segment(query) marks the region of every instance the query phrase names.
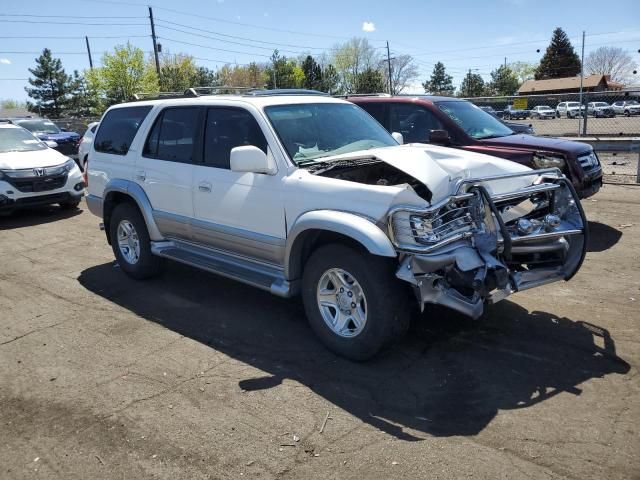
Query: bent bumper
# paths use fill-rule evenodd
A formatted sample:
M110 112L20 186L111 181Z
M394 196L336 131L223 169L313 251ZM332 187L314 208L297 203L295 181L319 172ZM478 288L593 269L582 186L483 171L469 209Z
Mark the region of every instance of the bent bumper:
M430 252L405 251L400 253L400 263L396 276L412 285L421 309L428 303L446 306L473 318L477 318L482 315L485 304L495 303L516 292L562 280L569 280L579 269L586 253L588 231L586 218L575 190L569 181L561 175L554 178L544 177L548 189L524 189L521 197L517 191L491 197L481 184L490 178L478 179L468 184L458 194L479 189L484 190L484 200L496 231L473 236ZM537 216L554 213L560 194L570 207L561 215L561 222L556 227L520 235L516 226L519 218L526 218L535 222ZM521 217L516 212L520 209L524 213L528 209Z

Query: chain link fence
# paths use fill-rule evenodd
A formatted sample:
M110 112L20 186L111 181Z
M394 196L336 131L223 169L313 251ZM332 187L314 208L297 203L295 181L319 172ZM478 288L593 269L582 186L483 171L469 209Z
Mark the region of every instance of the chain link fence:
M581 105L579 93L493 97L482 97L466 98L471 102L490 111L506 121L531 125L537 135L552 136L606 136L610 137L625 136L629 137L640 136L640 90L634 91L589 92L583 93Z

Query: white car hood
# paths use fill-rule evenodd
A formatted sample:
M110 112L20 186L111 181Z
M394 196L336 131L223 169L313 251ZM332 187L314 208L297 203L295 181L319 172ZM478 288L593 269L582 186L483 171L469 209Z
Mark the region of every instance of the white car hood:
M37 168L53 166L62 164L69 159L68 157L50 148L42 150L25 152L12 152L0 153L0 170Z
M528 171L534 172L530 168L514 162L478 153L426 144L408 144L395 146L365 150L323 159L327 161L375 157L410 175L426 185L432 193L432 203L453 194L458 179L476 178ZM519 189L529 185L533 182L534 175L498 181L483 183L491 194L502 193Z

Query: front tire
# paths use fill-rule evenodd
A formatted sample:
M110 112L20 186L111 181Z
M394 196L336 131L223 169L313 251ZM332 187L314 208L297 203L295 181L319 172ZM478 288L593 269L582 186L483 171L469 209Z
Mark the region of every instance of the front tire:
M402 336L408 328L410 319L409 314L408 292L394 274L395 264L391 259L365 254L341 244L330 244L321 247L312 253L305 266L302 283L302 297L307 317L312 328L324 345L338 355L357 361L367 360Z
M150 239L145 222L137 207L130 203L120 203L115 208L112 214L109 227L112 248L117 261L121 269L128 275L136 279L145 279L155 276L160 272L162 265L162 259L152 254Z

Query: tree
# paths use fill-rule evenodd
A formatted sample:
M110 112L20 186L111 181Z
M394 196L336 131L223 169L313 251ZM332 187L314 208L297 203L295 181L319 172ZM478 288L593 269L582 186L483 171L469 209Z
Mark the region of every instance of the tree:
M336 45L333 49L331 62L337 72L339 80L338 90L342 93L352 93L356 90L359 74L369 69L376 69L380 62L380 55L367 39L363 38L354 38L342 44Z
M366 93L375 93L385 91L385 81L381 71L370 68L367 69L359 73L356 78L355 85L355 93L359 94Z
M198 73L198 69L194 61L193 57L183 54L177 54L173 55L170 54L161 56L160 67L159 87L162 92L183 92L188 89L195 86Z
M528 80L534 79L535 73L538 67L538 65L532 63L519 61L517 62L513 62L508 65L510 69L514 72L520 83L523 83Z
M326 66L327 67L322 68L322 73L321 90L330 94L337 92L339 87L339 76L336 70L331 63Z
M320 66L311 55L308 55L301 64L301 68L303 72L305 77L303 86L308 89L321 90L323 86L322 83L322 70Z
M426 93L442 95L452 95L455 90L455 88L452 83L452 76L447 74L444 64L441 62L437 62L434 66L430 79L430 80L424 82L422 85Z
M85 77L75 70L70 83L70 95L66 104L65 113L72 116L81 117L92 115L100 115L103 111L100 99L97 91L91 89L89 83Z
M28 96L35 100L35 104L28 103L28 107L30 111L39 112L41 115L59 118L63 112L70 86L71 78L64 70L60 59L53 58L50 50L46 47L40 56L36 60L36 67L28 70L35 78L29 78L28 82L33 88L25 88Z
M245 66L236 65L232 67L228 65L224 66L217 71L217 85L235 87L258 88L263 88L266 82L266 76L264 68L253 62Z
M581 70L581 62L565 32L559 27L554 30L550 45L548 46L544 55L540 62L535 74L535 80L570 77L580 74Z
M196 70L194 78L194 86L199 87L206 87L213 86L218 82L218 77L215 71L208 69L207 67L199 66Z
M276 88L301 88L305 80L305 76L303 71L294 60L288 60L287 57L280 56L278 50L275 50L271 58L271 64L264 70L267 77L267 88L271 89Z
M22 102L12 99L2 99L4 100L0 100L0 108L9 110L12 109L17 109L26 108L26 103Z
M633 71L638 66L624 49L617 47L603 46L589 53L585 61L585 69L588 74L594 74L609 75L612 80L618 82L625 83L632 79Z
M396 95L402 93L407 86L418 76L418 69L410 55L404 54L400 55L397 55L391 59L391 70L392 90L391 94ZM385 82L388 86L388 76L389 78L388 66L384 58L382 62L385 68L382 68L384 76Z
M505 96L515 94L520 84L514 72L508 67L502 65L491 72L491 81L489 84L489 89L494 95Z
M113 53L104 53L102 60L103 67L91 69L86 75L89 86L100 94L106 106L130 100L136 93L157 93L159 89L158 75L150 62L146 62L142 50L127 43L126 46L116 46Z
M459 96L466 97L475 97L484 95L486 91L485 83L481 75L474 73L468 73L464 78L459 91Z

